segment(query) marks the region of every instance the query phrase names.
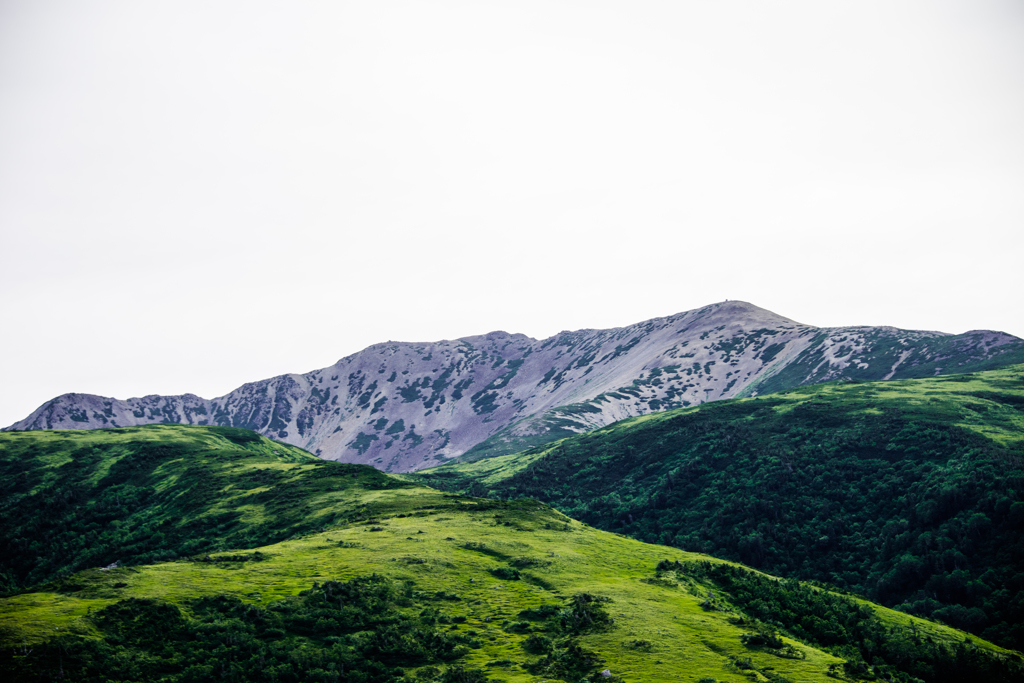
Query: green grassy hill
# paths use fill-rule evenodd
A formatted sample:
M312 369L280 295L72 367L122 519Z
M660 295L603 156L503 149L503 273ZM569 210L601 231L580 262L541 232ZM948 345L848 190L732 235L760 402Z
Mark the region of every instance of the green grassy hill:
M166 560L225 548L256 547L317 529L352 511L337 503L348 488L383 489L409 486L370 468L323 462L302 449L269 440L247 430L225 427L192 428L179 425L154 425L122 429L14 432L0 434L0 481L5 499L0 514L0 589L10 590L47 581L87 567Z
M825 582L915 614L933 617L1019 650L1024 641L1024 365L1003 369L948 377L869 383L846 382L805 387L788 392L649 415L518 454L427 470L415 475L431 485L481 496L535 498L589 524L645 540L739 561L776 575Z
M6 681L350 681L470 683L478 681L823 681L833 680L1024 681L1020 655L950 628L816 587L778 579L706 556L644 543L584 525L532 499L503 501L451 495L363 467L327 462L248 432L220 428L156 426L122 430L0 434L3 554L10 590L0 601L0 669Z

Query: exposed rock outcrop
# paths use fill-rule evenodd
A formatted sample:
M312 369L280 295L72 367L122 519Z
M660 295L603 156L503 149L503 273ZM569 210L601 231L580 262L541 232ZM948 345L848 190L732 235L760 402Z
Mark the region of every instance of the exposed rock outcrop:
M544 340L503 332L429 343L382 342L343 359L330 367L304 374L289 374L247 384L222 397L207 400L194 395L141 397L121 400L84 394L66 394L51 400L7 430L120 427L161 422L238 426L308 449L323 458L371 464L387 471L415 471L467 453L470 458L504 453L649 412L843 378L862 380L898 379L979 370L1024 361L1024 341L1000 332L978 331L957 335L882 327L818 328L798 323L747 303L733 300L617 329L566 331Z

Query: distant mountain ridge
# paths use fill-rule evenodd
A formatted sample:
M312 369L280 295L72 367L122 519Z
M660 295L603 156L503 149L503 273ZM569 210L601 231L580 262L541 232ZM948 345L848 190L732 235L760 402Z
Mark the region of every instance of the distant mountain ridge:
M190 394L121 400L85 394L66 394L53 399L5 430L121 427L157 423L238 426L309 450L326 459L369 464L386 471L408 472L440 464L460 455L467 459L504 454L642 414L726 398L743 397L842 378L861 380L900 379L982 370L1024 361L1024 340L1001 332L975 331L957 335L882 327L821 328L805 325L742 301L728 301L620 328L562 332L544 340L503 332L429 343L387 342L371 346L324 369L304 374L288 374L244 385L221 398L206 399Z

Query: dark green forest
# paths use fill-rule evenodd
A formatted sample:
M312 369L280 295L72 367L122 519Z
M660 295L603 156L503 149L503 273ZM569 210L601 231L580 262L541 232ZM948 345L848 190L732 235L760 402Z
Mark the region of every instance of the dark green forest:
M788 394L708 404L697 409L632 420L525 453L542 456L518 471L513 460L504 479L494 476L486 486L456 466L421 473L431 485L481 495L536 498L583 522L640 539L731 559L779 576L820 581L917 615L937 619L1011 648L1024 649L1024 434L1020 428L1024 401L1024 380L1018 366L1014 371L886 383L851 383L802 388Z

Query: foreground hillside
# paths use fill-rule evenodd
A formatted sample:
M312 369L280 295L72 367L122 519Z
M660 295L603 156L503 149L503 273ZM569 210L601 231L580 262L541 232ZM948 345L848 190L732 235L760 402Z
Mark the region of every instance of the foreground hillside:
M934 617L1014 648L1024 644L1024 365L1003 370L931 379L821 385L750 399L724 402L637 418L521 454L434 469L415 475L435 486L502 498L528 496L545 502L584 522L642 539L737 560L776 575L825 581L909 612Z
M296 528L286 510L317 510L320 530L264 545L198 554L172 561L51 572L49 583L0 599L0 668L5 680L146 681L538 681L824 681L833 680L1022 681L1020 656L950 628L796 582L782 581L698 554L646 544L583 525L533 500L501 501L465 498L396 480L366 467L320 461L248 433L193 427L161 426L126 430L2 435L4 461L47 459L45 476L32 478L38 467L27 468L30 491L14 490L10 475L0 478L4 500L18 503L50 491L84 457L93 476L79 477L70 506L87 519L109 492L125 485L118 471L137 472L134 486L160 497L161 552L180 553L182 540L172 531L210 516L241 515L224 523L229 533L286 533ZM131 529L150 507L117 507L116 498L104 526ZM221 495L192 498L198 480L185 474L210 456L202 480ZM222 547L217 527L205 526L184 541ZM70 566L81 566L90 549L70 547L63 553ZM263 483L240 475L269 471L287 476ZM6 516L0 528L5 537L12 529ZM28 567L28 576L42 576L45 569Z
M247 430L222 427L194 428L177 425L156 425L112 430L20 432L0 434L0 479L4 503L0 515L0 590L13 590L47 581L89 566L159 561L226 548L255 547L314 530L333 522L342 509L331 503L343 497L346 489L371 490L410 486L368 468L326 463L297 448L272 441Z
M305 374L288 374L243 386L212 401L195 396L149 396L124 400L69 393L51 400L8 430L108 428L157 423L206 424L245 428L306 449L326 459L369 464L386 471L408 472L443 463L458 455L471 459L513 452L640 415L717 400L769 392L844 377L861 380L900 379L988 369L1024 361L1024 340L998 332L976 331L958 335L880 327L820 328L802 324L747 303L733 300L616 329L567 331L542 341L504 332L431 343L382 342L327 367Z

